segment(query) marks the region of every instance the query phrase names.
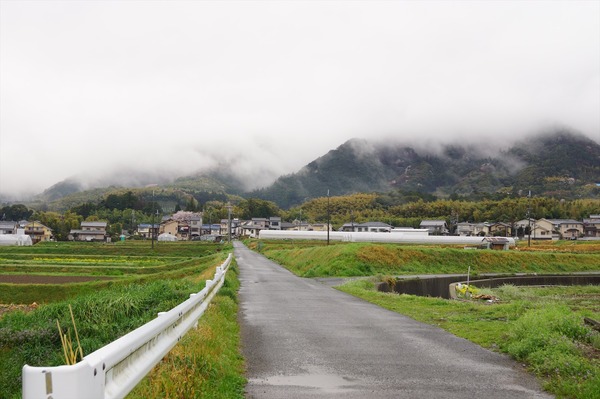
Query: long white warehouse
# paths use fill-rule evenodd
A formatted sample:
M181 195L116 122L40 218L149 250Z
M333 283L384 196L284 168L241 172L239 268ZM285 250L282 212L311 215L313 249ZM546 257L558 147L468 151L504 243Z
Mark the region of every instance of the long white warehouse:
M481 237L445 236L429 236L426 230L417 229L413 230L407 229L401 232L384 233L368 232L343 232L333 231L329 232L329 239L332 241L355 242L409 243L416 244L478 245L495 240L501 242L507 246L515 246L515 239L506 237L497 238ZM319 231L293 231L271 230L261 230L259 233L259 239L280 239L327 240L327 232Z

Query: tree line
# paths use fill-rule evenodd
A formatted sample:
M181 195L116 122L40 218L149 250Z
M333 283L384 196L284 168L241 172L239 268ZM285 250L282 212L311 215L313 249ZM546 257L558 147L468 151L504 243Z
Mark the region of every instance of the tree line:
M361 223L369 221L381 221L396 227L419 227L420 222L425 219L434 219L445 220L451 228L460 222L504 222L510 224L526 218L570 219L581 220L592 214L600 214L600 199L563 200L545 197L508 197L500 199L486 199L478 201L462 199L440 199L429 197L400 196L398 201L390 201L389 195L373 194L353 194L355 195L316 198L284 213L294 218L302 217L309 221L326 221L328 218L336 229L344 223Z
M218 223L229 216L243 220L276 216L287 222L300 221L311 223L325 223L329 219L335 229L346 223L362 223L370 221L380 221L396 227L418 227L423 219L444 219L452 229L458 222L503 222L511 224L524 218L574 219L580 221L592 214L600 214L600 199L563 200L544 197L509 197L474 201L455 197L446 199L439 199L431 195L413 192L403 193L398 191L384 194L366 193L309 199L299 206L284 210L271 201L254 198L226 197L212 198L206 195L203 202L191 196L182 204L176 203L175 210L203 212L203 223ZM0 209L1 220L36 220L51 228L57 240L66 240L71 229L79 229L81 221L108 221L110 228L109 233L116 237L125 229L131 233L142 223L159 223L162 216L169 213L162 209L160 192L150 200L130 191L119 194L110 194L97 203L87 202L73 207L63 213L34 210L22 204L6 205Z

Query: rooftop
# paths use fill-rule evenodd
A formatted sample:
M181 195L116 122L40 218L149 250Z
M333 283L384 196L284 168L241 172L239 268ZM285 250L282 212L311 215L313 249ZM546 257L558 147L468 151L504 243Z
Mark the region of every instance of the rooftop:
M81 226L84 227L105 227L107 226L107 222L97 221L87 221L89 222L83 221L85 222L81 222Z

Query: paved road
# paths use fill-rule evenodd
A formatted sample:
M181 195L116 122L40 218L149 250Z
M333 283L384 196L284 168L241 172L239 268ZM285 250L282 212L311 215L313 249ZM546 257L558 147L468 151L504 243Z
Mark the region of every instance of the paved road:
M249 250L239 242L234 242L235 254L240 270L240 317L242 333L242 349L247 361L247 397L264 399L299 398L448 398L503 398L551 398L542 392L534 378L524 372L521 366L506 357L489 351L435 327L426 325L360 300L313 280L299 278L264 257Z

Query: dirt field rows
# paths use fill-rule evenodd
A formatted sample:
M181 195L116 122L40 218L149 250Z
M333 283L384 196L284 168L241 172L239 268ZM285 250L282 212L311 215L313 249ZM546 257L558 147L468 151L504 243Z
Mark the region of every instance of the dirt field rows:
M0 275L0 283L21 284L63 284L85 282L101 280L111 280L111 277L87 276L64 276L42 275Z

